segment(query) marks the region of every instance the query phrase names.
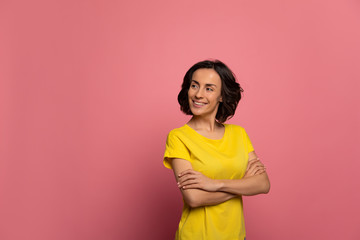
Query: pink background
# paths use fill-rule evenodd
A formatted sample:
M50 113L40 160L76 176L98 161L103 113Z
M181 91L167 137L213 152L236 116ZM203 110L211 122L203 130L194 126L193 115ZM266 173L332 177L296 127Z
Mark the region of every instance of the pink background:
M272 185L270 194L245 198L245 214L248 240L276 239L280 240L325 239L360 240L359 220L360 119L359 109L360 51L360 3L354 0L320 1L167 1L63 1L12 1L2 0L0 6L0 240L67 240L172 239L181 213L181 196L176 187L172 172L163 167L162 162L166 136L171 129L183 125L189 118L180 112L176 98L184 73L195 62L209 58L217 58L225 62L236 74L245 92L236 114L230 122L245 127L259 155L267 167Z

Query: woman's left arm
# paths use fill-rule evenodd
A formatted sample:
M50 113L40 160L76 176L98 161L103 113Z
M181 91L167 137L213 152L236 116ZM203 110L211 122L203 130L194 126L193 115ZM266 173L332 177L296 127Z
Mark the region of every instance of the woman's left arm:
M202 189L208 191L212 191L227 192L232 194L241 195L246 195L248 196L268 193L270 189L270 182L266 172L261 162L259 161L255 152L249 152L249 165L251 161L251 166L249 166L245 175L242 179L225 179L221 180L215 179L211 179L207 177L200 173L193 170L187 170L180 174L180 184L183 189L191 189L195 188Z
M222 180L216 180L218 186L217 191L221 191L230 193L238 195L242 195L249 196L260 194L265 194L269 192L270 188L270 183L267 175L266 172L257 175L241 179L227 180L228 179Z

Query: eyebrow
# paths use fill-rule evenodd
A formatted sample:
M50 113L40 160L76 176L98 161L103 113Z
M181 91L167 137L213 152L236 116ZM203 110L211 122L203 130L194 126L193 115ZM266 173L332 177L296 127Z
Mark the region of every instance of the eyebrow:
M206 84L204 85L210 87L208 86L218 87L214 84ZM194 80L191 81L194 82L198 85L200 85L198 81Z

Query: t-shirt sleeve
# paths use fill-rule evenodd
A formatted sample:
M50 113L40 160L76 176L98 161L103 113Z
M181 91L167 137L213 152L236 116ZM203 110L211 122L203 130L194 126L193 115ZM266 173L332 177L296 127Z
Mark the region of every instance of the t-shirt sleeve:
M187 160L190 160L190 154L188 149L182 141L177 134L175 134L172 132L170 132L167 137L166 143L166 147L164 155L163 162L164 166L170 169L172 169L169 159L174 158L179 158Z
M244 128L243 130L244 135L243 133L244 138L245 148L245 150L246 148L248 153L249 153L255 150L254 149L254 148L248 135L246 131L245 130Z

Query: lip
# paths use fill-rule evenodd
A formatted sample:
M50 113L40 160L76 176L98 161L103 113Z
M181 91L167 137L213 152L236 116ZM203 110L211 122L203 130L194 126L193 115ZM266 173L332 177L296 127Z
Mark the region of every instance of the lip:
M206 103L197 101L193 100L192 99L193 105L194 107L199 108L203 107L208 104ZM198 103L202 105L195 104Z

